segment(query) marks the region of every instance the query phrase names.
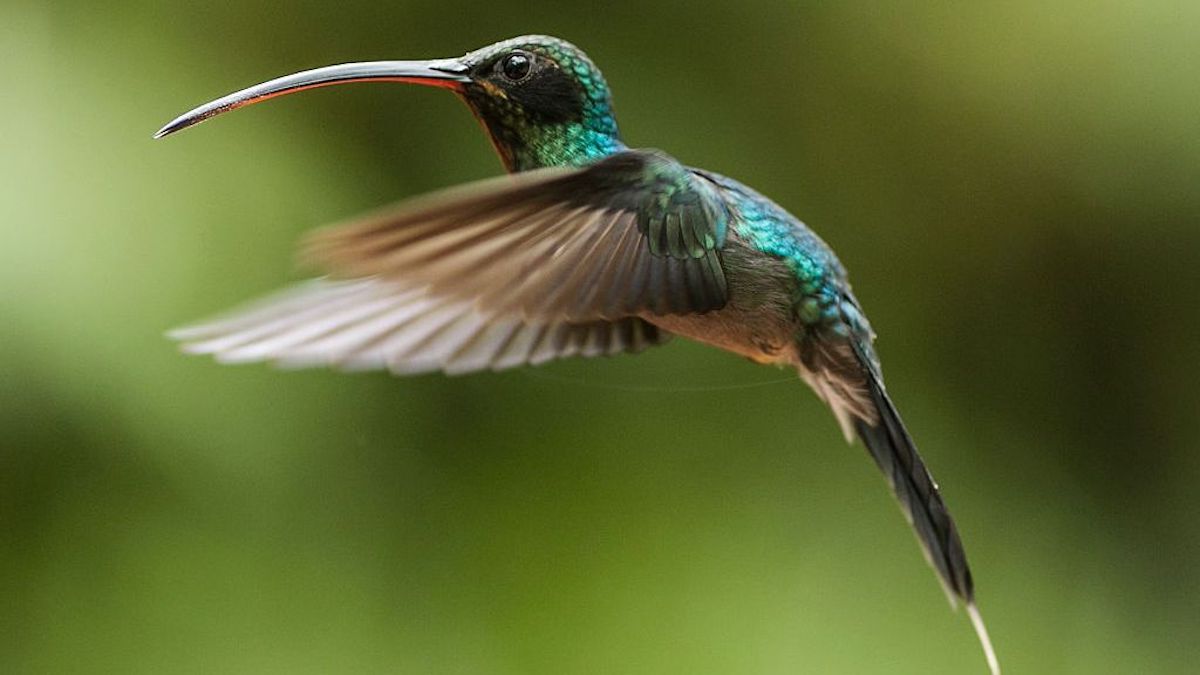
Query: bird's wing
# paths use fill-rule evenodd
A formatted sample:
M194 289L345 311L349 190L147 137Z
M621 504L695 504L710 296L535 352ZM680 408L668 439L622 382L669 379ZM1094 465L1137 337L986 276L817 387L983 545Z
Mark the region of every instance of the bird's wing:
M305 256L337 277L378 277L430 288L437 295L471 300L486 311L541 320L572 321L615 319L641 313L660 314L701 313L725 306L727 298L726 282L719 255L725 240L729 214L722 198L711 182L657 151L628 150L579 169L543 169L476 183L399 206L388 212L316 232L306 241Z
M913 527L926 558L935 570L952 604L961 599L965 603L992 670L995 674L1000 671L986 629L975 605L972 577L958 532L936 484L885 389L878 360L873 349L871 329L852 295L846 293L841 306L841 330L816 330L807 335L801 345L804 378L832 408L849 439L860 438L889 483L907 519Z
M171 332L187 352L213 355L225 362L270 361L293 367L330 365L351 369L388 369L400 375L439 370L456 374L488 369L498 370L572 356L596 356L638 351L667 341L671 335L638 318L630 317L614 321L552 322L527 322L515 316L498 317L481 312L468 301L449 299L398 282L375 279L339 281L315 279L269 297L219 319Z

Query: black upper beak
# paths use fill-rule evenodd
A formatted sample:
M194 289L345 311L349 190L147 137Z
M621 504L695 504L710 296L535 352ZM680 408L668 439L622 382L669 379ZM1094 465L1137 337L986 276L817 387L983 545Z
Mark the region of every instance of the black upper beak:
M457 58L424 61L383 61L352 63L325 67L284 76L239 91L200 106L174 119L155 134L153 138L159 138L189 127L219 114L268 99L307 89L345 83L378 81L401 82L456 89L471 81L467 74L469 67Z

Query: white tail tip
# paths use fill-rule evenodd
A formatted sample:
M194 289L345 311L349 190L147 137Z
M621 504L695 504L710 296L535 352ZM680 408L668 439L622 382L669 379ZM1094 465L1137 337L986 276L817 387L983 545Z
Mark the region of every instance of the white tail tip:
M989 636L983 620L975 604L972 602L965 605L972 624L985 653L985 656L992 675L1000 675L1000 666Z

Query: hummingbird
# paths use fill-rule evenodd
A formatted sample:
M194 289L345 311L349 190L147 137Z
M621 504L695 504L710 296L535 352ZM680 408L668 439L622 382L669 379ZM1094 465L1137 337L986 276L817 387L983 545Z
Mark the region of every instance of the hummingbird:
M456 94L477 117L503 163L507 175L435 193L349 222L318 230L303 241L300 255L327 274L219 318L173 332L186 352L213 355L222 362L268 361L287 366L332 366L348 369L386 369L398 375L438 371L453 374L534 365L561 358L636 353L680 335L766 364L793 368L831 410L848 442L861 441L885 476L953 607L964 603L992 673L1000 667L975 601L973 581L957 528L934 481L884 385L873 332L839 259L821 238L781 206L734 179L683 164L660 150L627 147L621 140L608 84L595 64L577 47L553 36L529 35L498 42L455 58L347 63L283 76L216 99L179 116L154 134L157 139L236 108L306 89L355 82L397 82L444 88Z

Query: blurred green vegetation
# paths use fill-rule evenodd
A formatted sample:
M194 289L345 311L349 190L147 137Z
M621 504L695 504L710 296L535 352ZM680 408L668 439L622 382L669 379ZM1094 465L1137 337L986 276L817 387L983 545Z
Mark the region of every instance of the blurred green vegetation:
M603 7L557 3L329 2L206 4L5 0L0 14L0 532L0 671L9 672L796 673L984 673L982 657L965 617L950 611L882 481L860 448L846 448L831 417L799 382L696 392L709 384L768 382L781 374L682 341L640 356L457 379L230 368L179 355L161 332L297 279L290 248L301 231L404 197L498 172L498 164L466 109L444 92L383 85L323 89L243 111L158 143L149 134L189 106L275 75L348 60L450 56L521 32L557 33L588 50L612 83L626 140L747 181L799 214L837 248L875 325L891 389L945 491L974 564L981 605L1008 673L1183 673L1195 668L1200 617L1200 413L1197 293L1200 289L1200 5L1190 1L950 3L670 2Z

